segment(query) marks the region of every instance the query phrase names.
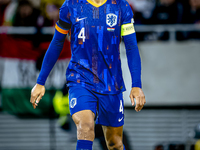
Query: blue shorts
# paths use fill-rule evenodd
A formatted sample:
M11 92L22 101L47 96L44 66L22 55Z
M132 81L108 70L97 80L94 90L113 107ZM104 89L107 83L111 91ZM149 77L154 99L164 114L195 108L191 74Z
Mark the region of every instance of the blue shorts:
M91 110L96 116L96 124L100 124L105 126L118 127L123 125L124 123L124 105L122 93L118 94L100 94L93 91L87 89L81 86L73 86L69 87L69 98L70 114L72 115L77 112L84 110Z

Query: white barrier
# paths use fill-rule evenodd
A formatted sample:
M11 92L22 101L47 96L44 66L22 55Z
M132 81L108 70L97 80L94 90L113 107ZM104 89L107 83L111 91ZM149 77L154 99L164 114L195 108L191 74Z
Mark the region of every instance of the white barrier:
M183 31L200 31L200 24L177 24L175 25L135 25L136 32L162 32L166 31L170 32ZM37 33L37 30L39 30L35 27L20 27L4 26L0 26L0 34L33 34ZM41 33L44 34L53 34L54 32L54 27L44 27L42 28L41 29Z
M175 25L135 25L135 28L137 33L142 32L164 32L166 31L170 33L169 40L171 41L175 41L176 37L176 31L200 31L200 24L177 24ZM19 34L23 35L32 34L36 34L39 30L41 33L42 34L54 34L54 27L45 27L41 28L31 27L17 27L5 26L1 26L0 29L0 34Z

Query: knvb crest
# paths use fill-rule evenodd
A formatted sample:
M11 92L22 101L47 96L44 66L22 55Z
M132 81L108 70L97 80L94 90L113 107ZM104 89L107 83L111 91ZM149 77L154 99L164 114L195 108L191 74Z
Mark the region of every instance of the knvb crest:
M75 107L77 103L77 99L76 98L72 98L70 102L70 107L73 108Z
M117 15L113 14L114 13L110 13L106 15L106 24L111 27L115 26L117 23Z

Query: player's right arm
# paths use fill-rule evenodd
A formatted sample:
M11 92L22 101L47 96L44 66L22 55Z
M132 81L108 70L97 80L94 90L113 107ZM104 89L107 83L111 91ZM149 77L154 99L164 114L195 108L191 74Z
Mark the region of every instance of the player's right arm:
M52 40L46 53L43 61L41 70L36 84L31 91L31 95L30 102L32 103L34 110L45 93L45 88L44 86L47 78L52 69L56 62L63 48L65 38L71 27L71 23L69 18L65 17L70 15L67 14L69 13L68 8L65 2L60 9L60 16L59 20L56 24L55 28L55 32Z

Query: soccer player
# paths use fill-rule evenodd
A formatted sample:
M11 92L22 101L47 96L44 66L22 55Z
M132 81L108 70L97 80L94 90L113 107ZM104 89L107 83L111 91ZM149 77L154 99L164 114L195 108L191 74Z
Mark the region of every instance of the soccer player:
M125 86L122 77L121 65L119 47L121 36L123 37L125 44L129 68L131 73L132 81L132 89L130 94L130 98L133 106L135 104L134 99L135 97L136 101L135 111L140 111L145 103L145 97L141 87L141 64L140 57L137 45L136 36L133 24L134 23L132 11L128 3L124 0L66 0L60 9L60 17L55 27L55 33L51 43L46 53L43 63L42 68L36 84L32 89L30 101L35 109L45 92L45 82L49 74L57 60L62 49L66 35L71 29L71 48L72 56L66 72L67 85L69 88L69 97L70 111L72 118L76 125L77 129L77 145L76 150L92 150L92 146L94 138L94 120L96 117L96 123L102 125L108 149L111 150L123 150L125 149L122 142L122 135L124 120L124 105L122 93L125 89Z

